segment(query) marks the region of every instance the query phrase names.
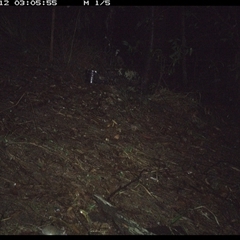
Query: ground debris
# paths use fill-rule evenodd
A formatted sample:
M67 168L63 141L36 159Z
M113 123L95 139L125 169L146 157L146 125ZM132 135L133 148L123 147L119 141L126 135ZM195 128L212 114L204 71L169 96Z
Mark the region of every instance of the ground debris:
M94 199L96 200L99 205L99 206L104 212L104 213L108 215L117 226L118 228L121 232L121 234L143 235L155 235L155 234L140 226L135 222L126 218L117 212L116 208L111 204L98 195L94 195Z

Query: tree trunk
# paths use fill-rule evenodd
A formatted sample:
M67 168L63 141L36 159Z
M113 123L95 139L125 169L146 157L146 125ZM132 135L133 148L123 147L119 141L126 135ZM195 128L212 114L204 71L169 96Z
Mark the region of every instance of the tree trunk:
M147 92L149 85L150 81L151 65L152 54L153 50L154 42L154 22L155 10L153 5L150 9L151 9L150 21L151 25L150 24L149 39L149 47L148 47L146 60L145 69L143 77L142 86L141 85L142 92Z
M49 61L52 62L53 60L53 51L54 37L55 21L55 7L53 7L52 10L52 16L51 31L51 37L50 48Z
M187 75L186 58L186 48L187 50L186 46L185 23L185 8L186 7L182 6L181 17L181 27L182 43L182 75L183 87L186 87L188 83Z

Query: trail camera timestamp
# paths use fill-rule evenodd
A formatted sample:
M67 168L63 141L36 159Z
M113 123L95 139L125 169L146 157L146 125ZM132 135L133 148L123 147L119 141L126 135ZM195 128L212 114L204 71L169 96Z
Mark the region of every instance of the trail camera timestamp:
M57 0L0 0L0 6L57 6Z
M14 0L14 6L57 6L57 0Z

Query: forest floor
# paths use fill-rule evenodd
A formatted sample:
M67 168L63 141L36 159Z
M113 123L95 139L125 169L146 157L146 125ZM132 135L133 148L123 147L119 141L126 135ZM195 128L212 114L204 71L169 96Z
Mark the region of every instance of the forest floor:
M0 234L112 234L240 234L240 166L239 129L234 122L229 122L213 112L209 112L196 101L185 94L174 93L166 89L162 89L152 95L143 95L131 87L121 84L88 84L84 82L82 74L74 74L70 68L45 66L28 56L24 57L17 54L10 56L6 55L1 59L0 144Z

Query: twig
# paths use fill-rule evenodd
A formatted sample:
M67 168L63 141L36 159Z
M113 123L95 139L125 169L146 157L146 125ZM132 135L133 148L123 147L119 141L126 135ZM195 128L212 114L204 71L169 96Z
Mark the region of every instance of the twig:
M147 170L143 169L140 173L136 178L132 180L128 183L122 186L118 187L115 191L111 193L107 199L108 202L110 199L111 198L118 192L121 191L121 190L126 188L131 184L139 180L140 179L143 172Z
M214 217L216 222L220 227L220 225L217 218L213 213L213 212L210 211L207 207L203 206L198 206L200 207L193 208L196 209L204 208L207 209Z
M12 108L17 106L25 94L26 93L24 93L17 102L17 103L10 107L0 112L1 113Z

